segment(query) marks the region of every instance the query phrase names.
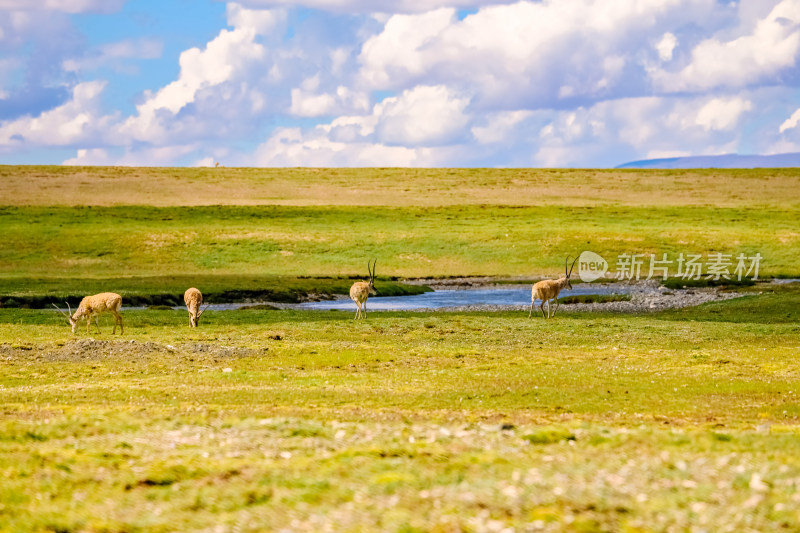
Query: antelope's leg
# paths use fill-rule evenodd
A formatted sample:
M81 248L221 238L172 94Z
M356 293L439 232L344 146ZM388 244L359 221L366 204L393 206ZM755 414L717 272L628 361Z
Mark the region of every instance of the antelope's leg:
M558 298L556 298L556 306L554 311L553 312L553 317L554 317L560 304Z
M531 303L529 313L529 317L530 319L532 315L532 311L534 306L534 300L532 300Z
M121 332L122 335L124 331L122 319L121 315L117 312L114 312L115 320L114 329L112 333L113 334L114 334L116 330L117 322L118 322L120 326Z
M546 300L542 299L540 305L540 309L543 315L543 318L546 318L544 311L544 307L545 301Z

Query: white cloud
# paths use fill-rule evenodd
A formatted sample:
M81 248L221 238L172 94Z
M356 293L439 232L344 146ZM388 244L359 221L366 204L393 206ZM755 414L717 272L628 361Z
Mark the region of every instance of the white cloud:
M237 3L227 3L226 8L227 20L229 25L235 28L251 28L261 35L268 35L274 32L282 31L287 21L288 14L286 10L282 9L269 10L259 9L258 10L248 9Z
M420 145L445 144L462 135L468 123L468 118L465 113L465 109L469 103L469 98L460 96L446 86L420 86L404 92L398 97L387 98L375 107L375 113L378 117L377 132L379 139L389 144Z
M419 83L452 85L469 88L477 105L499 109L555 106L561 99L581 99L589 101L632 90L644 90L645 68L636 50L637 44L649 38L653 31L666 24L679 26L699 20L717 8L713 0L545 0L541 2L522 1L507 5L490 6L462 19L457 18L455 9L444 8L420 14L390 16L382 31L365 42L360 55L361 77L368 86L377 89L402 89Z
M780 125L779 129L779 133L783 133L787 131L796 127L800 121L800 107L787 119Z
M120 41L99 46L96 50L83 57L65 59L62 63L62 68L68 72L76 72L96 69L108 65L118 65L120 60L131 59L152 59L160 57L163 51L163 41L145 38Z
M520 123L532 116L533 112L528 110L515 110L517 111L502 112L491 114L486 117L485 124L473 126L470 130L473 136L479 143L484 144L498 143L506 140Z
M188 105L195 102L199 93L206 89L216 87L240 77L247 77L248 69L253 68L265 58L265 47L255 40L256 32L252 26L245 26L231 30L223 29L217 37L208 43L205 49L193 48L181 53L179 61L181 69L178 79L164 87L154 94L148 94L145 102L137 106L138 116L129 118L121 128L123 134L135 139L156 142L164 141L171 128L170 123L179 112ZM255 94L244 85L235 93L248 95L252 110L264 105L260 94ZM218 114L225 114L224 110L218 110ZM227 93L222 92L223 100Z
M304 133L299 128L277 129L270 138L256 150L254 158L256 163L261 166L307 166L317 167L330 166L334 167L373 166L393 166L402 167L435 165L437 160L430 148L410 148L399 146L387 146L383 144L366 141L348 143L334 141L329 138L324 128L319 127Z
M102 114L100 107L100 96L107 83L102 81L78 83L72 90L72 98L64 104L34 117L26 116L0 124L0 145L32 144L46 146L60 146L87 143L98 143L105 132L113 123L116 117Z
M431 59L427 57L430 48L438 45L437 40L442 32L452 25L455 19L455 11L451 9L440 9L417 15L394 15L387 22L382 32L366 41L363 46L360 59L362 63L361 75L372 87L387 87L395 84L395 77L400 70L405 77L420 76L430 68Z
M78 149L75 157L63 161L62 164L68 166L105 166L112 165L116 162L114 158L111 157L106 149L98 148L93 149Z
M737 97L732 98L713 98L701 107L698 111L696 117L696 124L707 130L731 130L738 126L742 113L752 110L752 103L748 100Z
M182 53L179 60L181 71L178 79L162 89L146 102L137 107L141 115L150 115L160 108L176 113L193 100L198 91L205 87L218 85L230 79L250 63L264 57L264 47L254 41L255 33L253 27L242 27L232 31L222 30L218 36L207 44L205 51L194 47Z
M336 104L335 98L329 94L314 94L306 92L298 88L291 90L291 113L298 116L309 117L321 116L331 114Z
M672 32L666 32L656 45L656 49L661 60L666 62L672 60L674 50L677 45L677 38Z
M102 98L104 82L74 83L92 69L109 66L118 70L142 65L130 60L158 56L162 37L168 51L175 45L170 36L142 37L99 46L87 52L68 10L102 8L96 1L0 1L0 5L38 5L42 10L0 11L0 48L26 47L36 53L6 55L0 64L0 116L15 117L0 123L0 149L6 154L39 146L71 146L78 151L69 164L205 164L224 159L227 164L361 166L365 165L608 166L659 154L695 155L736 151L741 147L775 150L800 144L800 101L796 93L796 57L800 47L800 0L528 0L509 1L423 0L239 0L227 4L225 26L206 43L180 53L178 76L139 94L135 113L124 117L102 107L120 99L119 78L110 78L107 98ZM50 80L46 88L73 87L71 94L53 91L39 98L47 104L18 106L29 79ZM52 48L42 50L29 44L32 35ZM247 154L253 139L266 140Z
M628 98L599 102L587 108L546 112L548 119L540 129L536 139L516 139L521 147L526 141L534 150L532 164L539 166L613 166L632 160L675 156L724 154L736 152L741 143L742 125L750 112L775 98L774 90L746 95L719 97L698 96L692 97L652 97ZM524 120L533 124L544 117L532 115Z
M690 151L680 150L653 150L646 153L645 159L664 159L671 158L688 157L693 155Z
M165 166L172 165L176 159L190 154L196 150L195 146L181 146L154 147L124 150L121 155L117 155L112 151L100 148L90 149L77 149L76 157L65 160L62 164L69 166Z
M369 110L369 96L365 93L353 91L344 86L339 86L334 93L317 93L297 88L291 90L291 102L290 113L297 116L306 117L314 117L330 115L337 113L363 112Z
M468 99L443 86L422 86L403 92L400 96L387 98L374 106L369 114L343 116L310 129L280 128L257 150L255 160L259 165L318 166L421 166L442 164L460 150L457 146L448 148L443 145L463 140L468 129L469 118L465 111Z
M702 91L720 87L742 87L763 80L776 81L782 72L796 68L797 58L800 51L800 0L783 0L764 18L756 23L752 33L727 40L712 38L704 40L693 49L690 63L677 72L655 70L652 75L655 85L664 91Z
M516 0L298 0L243 0L239 3L252 7L301 6L321 10L342 13L418 13L430 11L443 7L466 8L476 8L490 5L511 3Z

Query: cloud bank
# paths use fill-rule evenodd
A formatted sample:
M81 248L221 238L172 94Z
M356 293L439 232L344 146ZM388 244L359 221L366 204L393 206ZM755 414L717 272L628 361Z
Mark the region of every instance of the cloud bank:
M636 159L730 153L774 153L800 151L800 96L796 66L800 48L800 0L742 0L725 4L714 0L658 0L428 1L370 2L355 0L249 0L225 4L224 20L212 37L180 51L173 59L176 75L170 80L143 88L127 109L106 102L120 82L111 75L127 63L162 57L170 36L142 36L80 48L66 47L49 62L28 66L14 51L31 42L53 47L53 42L74 41L77 31L70 22L82 12L102 12L113 18L123 2L48 0L33 2L0 1L0 47L9 52L0 63L0 73L18 81L0 86L0 156L8 158L27 151L72 150L75 155L56 162L71 164L204 164L219 160L227 165L292 166L553 166L608 167ZM37 3L53 32L49 39L31 22L28 6ZM20 111L21 94L40 94L41 98Z

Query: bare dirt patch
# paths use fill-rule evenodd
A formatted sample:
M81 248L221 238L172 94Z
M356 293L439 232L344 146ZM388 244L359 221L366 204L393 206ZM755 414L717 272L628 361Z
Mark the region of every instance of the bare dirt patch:
M0 344L0 357L13 358L22 356L42 361L63 362L78 362L125 358L131 360L145 361L166 354L180 354L188 357L199 356L206 358L220 359L253 357L264 353L268 348L261 349L196 342L175 345L150 342L141 342L134 340L99 340L92 338L81 338L63 344L49 345L22 345Z

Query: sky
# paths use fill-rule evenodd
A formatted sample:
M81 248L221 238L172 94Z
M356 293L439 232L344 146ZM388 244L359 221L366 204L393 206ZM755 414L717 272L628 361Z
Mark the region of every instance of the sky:
M553 167L606 168L641 159L738 153L767 155L800 151L800 0L297 0L0 0L0 164L128 165L145 166L225 166Z

